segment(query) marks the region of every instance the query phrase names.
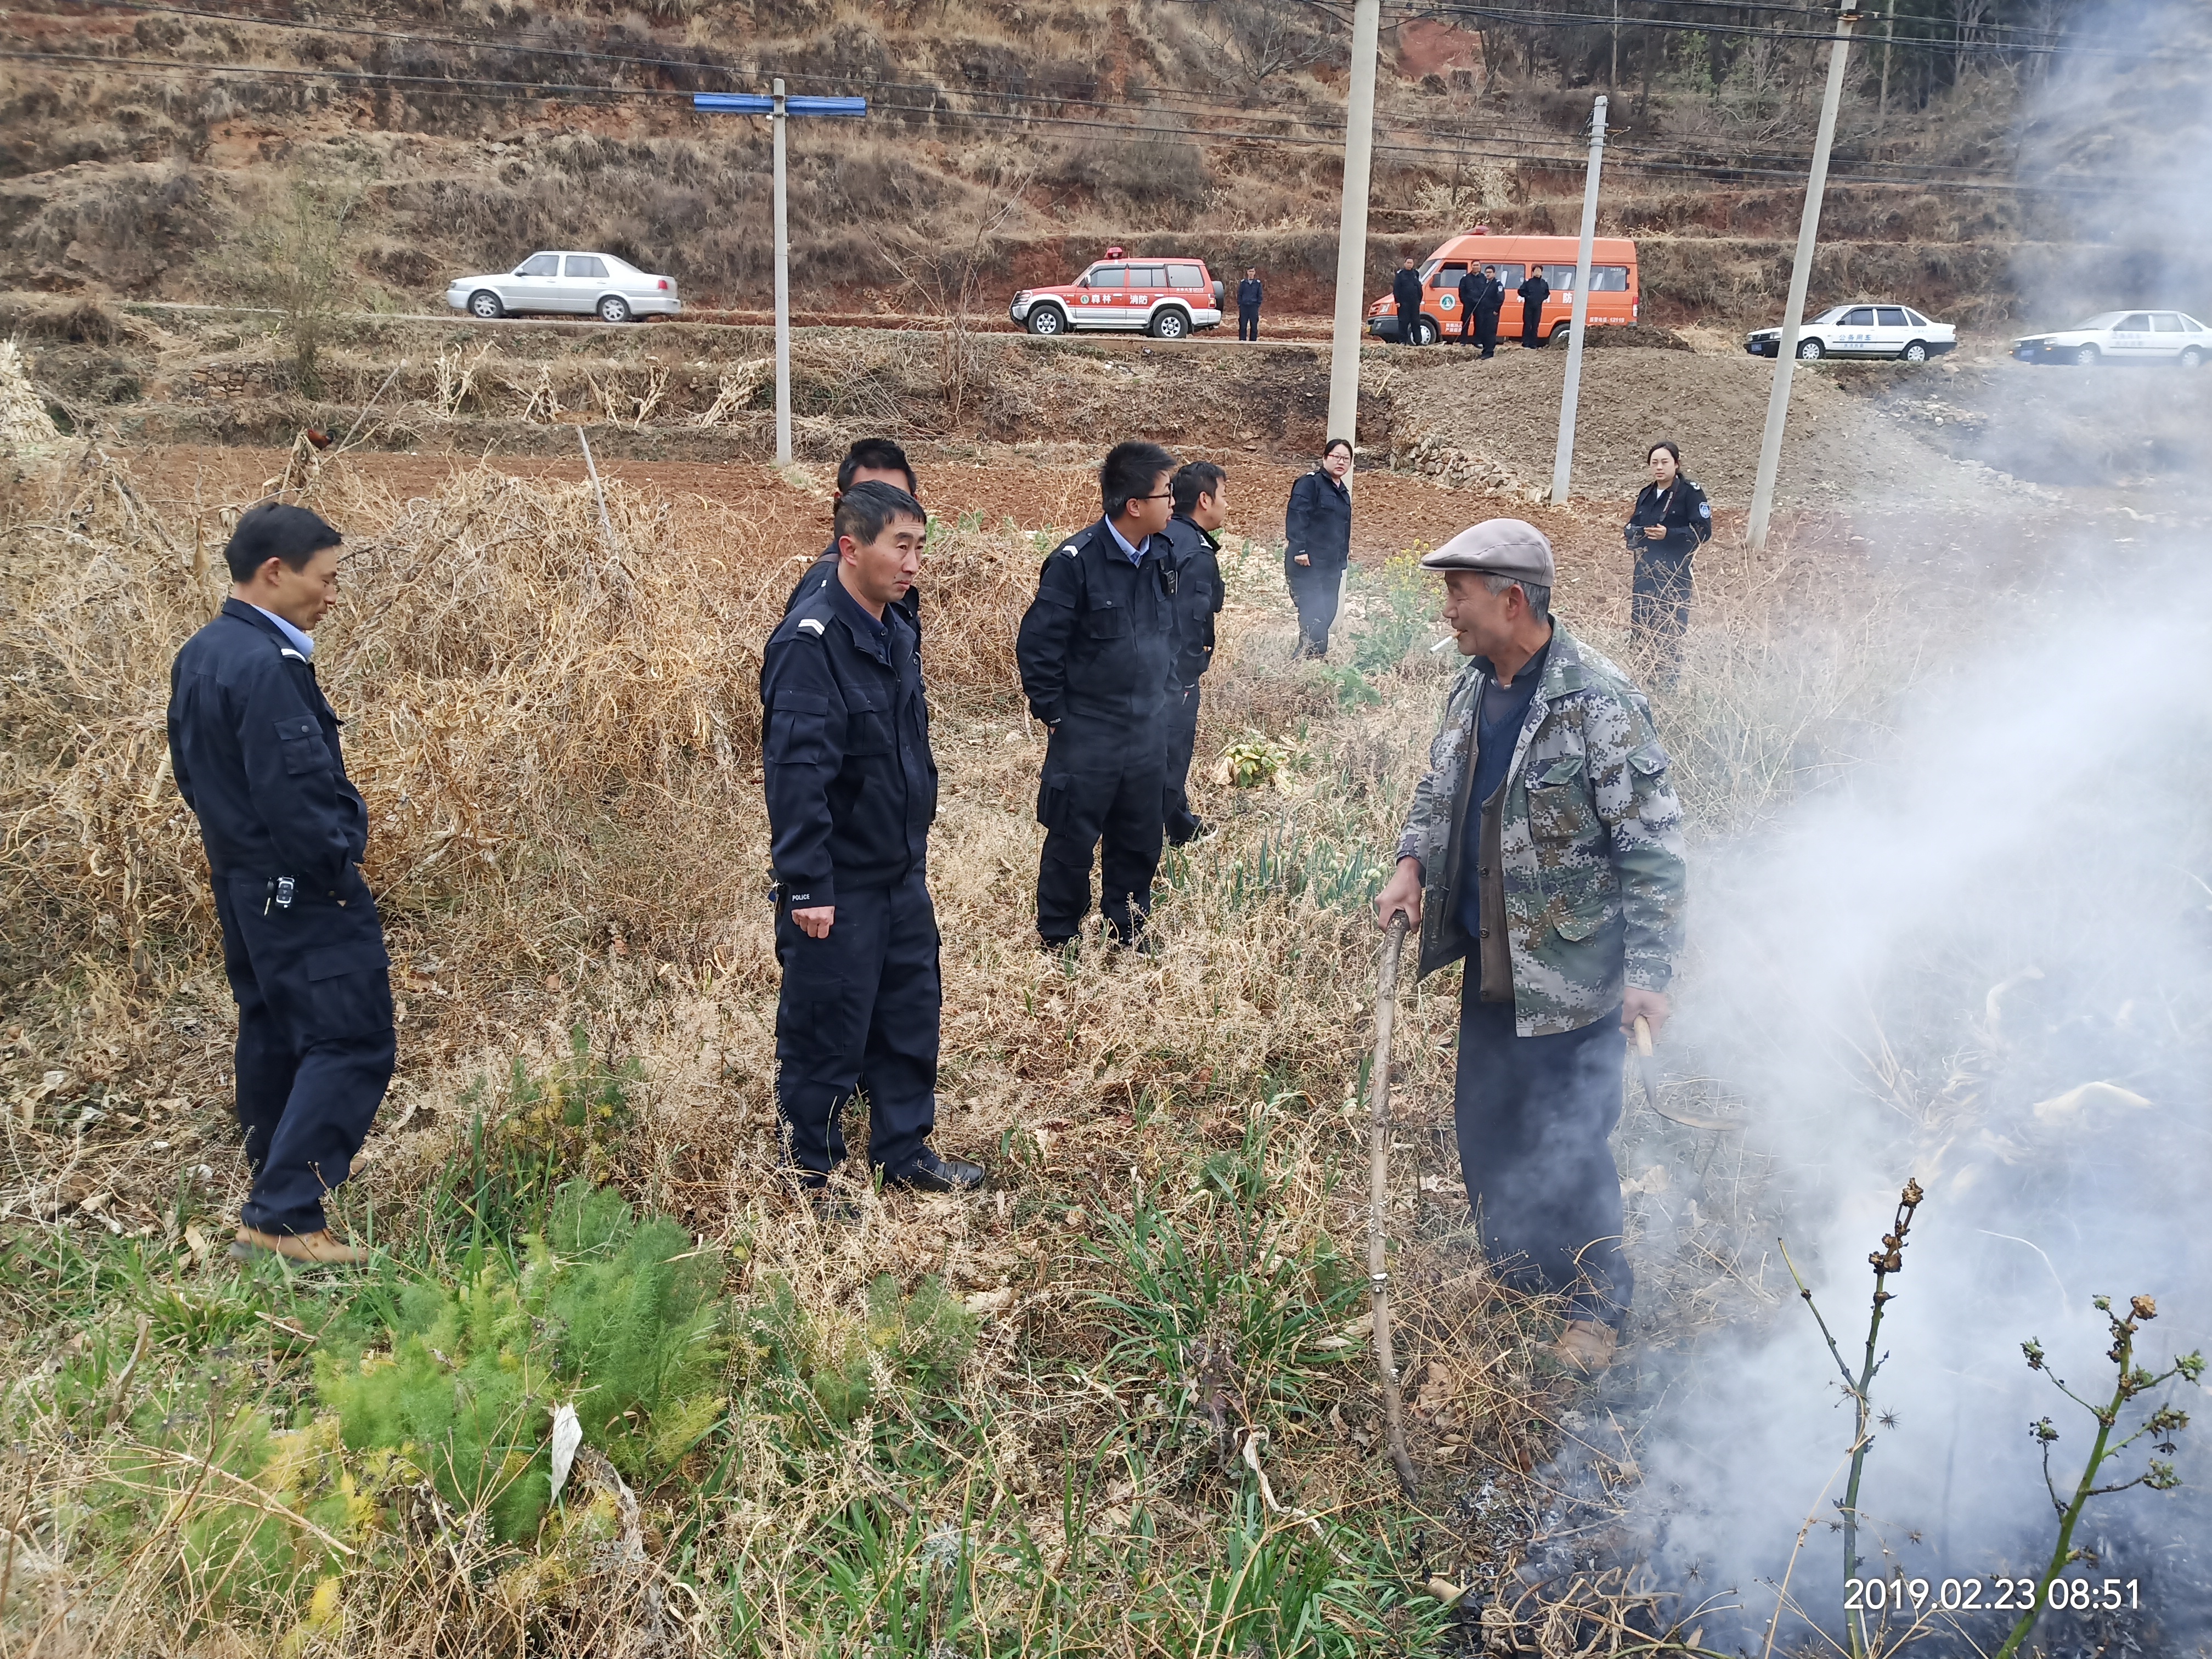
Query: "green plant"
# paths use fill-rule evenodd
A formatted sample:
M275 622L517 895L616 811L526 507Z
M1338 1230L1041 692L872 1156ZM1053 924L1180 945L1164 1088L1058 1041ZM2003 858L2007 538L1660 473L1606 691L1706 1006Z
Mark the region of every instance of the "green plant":
M1291 758L1285 747L1264 738L1255 737L1241 740L1229 748L1223 757L1226 781L1235 788L1253 788L1273 783Z
M2193 1385L2200 1383L2205 1364L2200 1351L2181 1356L2156 1375L2135 1362L2135 1343L2141 1325L2156 1317L2155 1304L2149 1296L2134 1296L2125 1318L2112 1312L2111 1297L2100 1295L2092 1303L2106 1318L2113 1342L2106 1353L2117 1370L2112 1394L2101 1406L2082 1398L2048 1369L2046 1355L2039 1342L2032 1339L2021 1345L2029 1369L2046 1375L2059 1391L2090 1413L2098 1427L2086 1465L2070 1495L2063 1496L2051 1476L2051 1449L2062 1437L2047 1415L2029 1427L2040 1449L2045 1486L2061 1522L2052 1553L2037 1585L2036 1594L1998 1651L1997 1659L2011 1659L2033 1630L2062 1570L2088 1553L2071 1542L2088 1499L2141 1486L2154 1491L2169 1491L2181 1484L2172 1463L2154 1456L2135 1479L2102 1486L2096 1484L2104 1467L2139 1441L2149 1437L2156 1450L2172 1456L2174 1437L2189 1424L2189 1415L2169 1404L2160 1402L2124 1438L2113 1443L2125 1408L2177 1377Z
M878 1405L878 1387L885 1382L915 1397L925 1397L949 1384L973 1345L979 1323L938 1277L925 1277L910 1295L902 1292L896 1279L883 1273L870 1284L861 1316L804 1306L787 1280L772 1276L745 1313L740 1331L753 1374L781 1380L786 1414L799 1421L817 1417L841 1432Z
M1362 674L1372 676L1394 671L1404 659L1435 614L1429 585L1422 576L1419 560L1426 549L1422 547L1392 554L1377 573L1358 572L1354 583L1370 597L1364 626L1353 641L1353 665Z
M1330 685L1340 708L1346 710L1381 703L1381 695L1360 668L1350 665L1311 663L1307 671L1312 677Z
M1857 1533L1860 1490L1866 1457L1873 1442L1870 1387L1886 1357L1877 1358L1877 1340L1887 1303L1895 1297L1886 1288L1887 1277L1899 1273L1911 1223L1924 1194L1916 1180L1908 1178L1902 1190L1891 1229L1868 1259L1875 1272L1871 1310L1861 1369L1856 1378L1785 1249L1781 1252L1801 1295L1816 1321L1843 1376L1844 1389L1854 1403L1855 1422L1847 1488L1842 1506L1844 1562L1843 1577L1848 1581L1858 1576ZM1869 1651L1863 1609L1856 1611L1847 1624L1854 1659L1863 1659Z
M462 1105L477 1109L465 1159L458 1162L445 1185L442 1206L465 1220L475 1251L484 1243L501 1243L548 1227L554 1193L569 1181L602 1183L619 1169L621 1143L635 1121L631 1093L643 1076L636 1060L593 1055L586 1030L580 1024L570 1032L569 1054L537 1076L520 1055L514 1060L508 1085L507 1112L489 1124L480 1111L484 1088L481 1079L462 1096Z
M529 1241L527 1265L519 1276L502 1261L492 1261L458 1285L421 1282L400 1292L386 1351L319 1354L316 1391L354 1451L380 1453L430 1482L454 1509L489 1515L497 1536L513 1542L533 1533L550 1494L543 1443L553 1405L572 1399L591 1443L633 1480L656 1481L711 1425L724 1403L713 1391L720 1372L718 1264L665 1218L640 1222L620 1195L578 1181L559 1189L545 1235Z
M1243 1164L1207 1168L1200 1176L1221 1195L1206 1209L1206 1228L1191 1236L1139 1191L1129 1220L1107 1216L1105 1243L1086 1245L1086 1253L1117 1269L1125 1289L1097 1296L1094 1304L1114 1318L1117 1334L1108 1364L1131 1363L1170 1383L1170 1414L1177 1430L1194 1411L1212 1418L1217 1434L1227 1427L1233 1406L1237 1421L1248 1425L1279 1411L1306 1412L1310 1377L1357 1350L1319 1346L1346 1318L1360 1286L1356 1273L1322 1235L1290 1251L1254 1196L1249 1151Z

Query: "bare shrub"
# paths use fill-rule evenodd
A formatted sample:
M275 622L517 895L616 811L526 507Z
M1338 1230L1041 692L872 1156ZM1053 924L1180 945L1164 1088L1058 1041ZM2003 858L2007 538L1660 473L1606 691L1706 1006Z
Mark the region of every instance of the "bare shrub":
M353 224L364 197L362 181L344 174L317 176L296 170L274 187L265 205L246 222L236 240L210 258L210 271L222 285L281 313L289 348L294 386L304 397L319 398L324 393L322 357L337 315L355 298L352 264Z

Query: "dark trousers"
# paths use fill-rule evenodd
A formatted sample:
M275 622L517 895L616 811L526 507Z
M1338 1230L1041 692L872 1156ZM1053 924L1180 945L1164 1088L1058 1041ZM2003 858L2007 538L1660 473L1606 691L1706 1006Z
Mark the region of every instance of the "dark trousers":
M1285 576L1299 619L1301 653L1319 656L1326 655L1329 633L1338 613L1345 568L1333 565L1299 566L1286 558Z
M1238 340L1256 342L1259 337L1260 307L1238 307Z
M777 1102L790 1160L814 1186L848 1156L842 1121L845 1103L864 1091L870 1104L870 1162L896 1175L916 1162L933 1127L940 1018L939 937L924 874L917 870L890 885L856 888L839 880L833 923L825 938L811 939L783 912L776 919L776 949L782 975L776 1023Z
M1398 339L1401 343L1416 344L1419 343L1418 326L1421 313L1418 308L1401 307L1398 311Z
M240 1013L235 1060L236 1110L252 1182L240 1216L246 1226L276 1234L308 1234L326 1228L323 1197L346 1180L394 1072L396 1038L386 952L374 902L357 870L349 867L336 889L311 893L300 883L282 906L273 883L258 876L218 876L213 886L227 976Z
M1541 331L1541 307L1524 307L1524 316L1522 325L1522 343L1525 349L1540 349L1545 343Z
M1486 1255L1504 1283L1516 1290L1568 1296L1571 1316L1619 1326L1630 1304L1634 1277L1620 1243L1623 1212L1618 1171L1607 1140L1621 1109L1623 1042L1617 1010L1589 1025L1559 1036L1516 1036L1512 1004L1479 1001L1478 978L1470 963L1463 997L1455 1098L1455 1127L1463 1176Z
M1049 739L1038 798L1037 818L1046 830L1037 884L1037 927L1042 939L1053 943L1074 938L1091 903L1091 872L1095 852L1100 873L1099 908L1114 939L1133 943L1145 924L1162 846L1166 751L1166 716L1157 714L1134 725L1084 718L1065 718Z
M1484 358L1490 358L1494 356L1499 337L1499 313L1495 311L1483 311L1477 313L1475 324L1478 341L1482 349L1481 354Z
M1191 810L1188 793L1188 771L1194 757L1200 696L1200 685L1194 684L1170 694L1167 705L1163 811L1165 840L1180 846L1198 834L1201 822Z
M1635 552L1632 595L1632 638L1648 653L1670 672L1679 663L1681 638L1686 631L1693 586L1692 556L1648 552L1639 550Z

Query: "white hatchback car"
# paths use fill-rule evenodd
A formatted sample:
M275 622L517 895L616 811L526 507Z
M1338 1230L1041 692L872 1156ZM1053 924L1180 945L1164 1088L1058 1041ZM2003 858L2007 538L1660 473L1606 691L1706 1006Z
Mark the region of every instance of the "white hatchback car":
M1833 307L1806 323L1801 330L1796 354L1800 361L1816 361L1827 356L1883 358L1917 363L1954 350L1957 343L1955 326L1930 320L1909 307L1875 302ZM1745 349L1751 355L1769 357L1778 355L1783 329L1777 327L1754 331L1746 337Z
M2194 369L2212 357L2212 330L2189 314L2168 310L2101 313L2068 330L2023 337L2014 341L2012 356L2025 362L2094 366L2101 362L2170 362Z
M487 320L517 313L596 315L603 321L618 324L641 316L674 316L680 308L675 282L664 275L642 272L612 254L544 250L531 256L510 272L459 277L449 285L446 300L450 307Z

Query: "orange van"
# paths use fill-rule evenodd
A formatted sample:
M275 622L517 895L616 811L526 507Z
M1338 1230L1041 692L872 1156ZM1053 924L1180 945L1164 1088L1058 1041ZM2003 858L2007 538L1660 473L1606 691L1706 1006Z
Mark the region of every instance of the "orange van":
M1424 291L1419 343L1461 337L1468 331L1456 289L1467 270L1493 264L1506 293L1498 324L1500 338L1517 337L1522 331L1523 303L1515 292L1534 264L1553 290L1542 309L1539 329L1546 341L1569 327L1579 245L1578 237L1558 235L1492 235L1481 228L1451 238L1439 246L1419 268ZM1640 290L1636 244L1629 239L1601 237L1593 239L1590 293L1586 321L1590 326L1633 325L1639 320ZM1378 339L1397 340L1400 328L1396 302L1388 293L1373 302L1367 314L1367 332Z

